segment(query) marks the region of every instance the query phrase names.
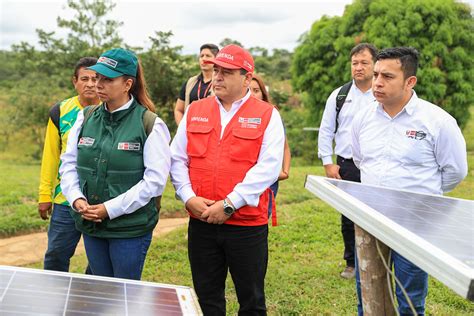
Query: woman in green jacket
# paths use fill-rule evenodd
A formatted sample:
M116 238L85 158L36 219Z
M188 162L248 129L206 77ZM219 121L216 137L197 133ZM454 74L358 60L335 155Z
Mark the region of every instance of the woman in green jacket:
M76 222L76 226L83 234L87 256L93 274L140 280L144 262L152 237L152 232L158 221L158 214L155 204L155 197L162 195L167 179L170 167L169 132L164 122L154 114L154 106L148 95L141 65L133 52L121 48L108 51L102 54L96 65L88 68L97 72L97 93L104 106L88 107L78 114L76 122L70 132L66 153L61 158L62 191L73 207L72 214Z

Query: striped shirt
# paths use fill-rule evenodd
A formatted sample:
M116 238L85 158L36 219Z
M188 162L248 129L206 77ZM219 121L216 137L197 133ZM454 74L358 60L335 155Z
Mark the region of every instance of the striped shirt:
M60 104L59 132L50 117L47 126L41 168L39 191L39 203L48 202L52 202L56 204L69 205L61 190L59 170L60 162L60 155L66 151L68 135L70 130L76 121L77 115L83 108L79 101L78 96L76 96L62 101Z

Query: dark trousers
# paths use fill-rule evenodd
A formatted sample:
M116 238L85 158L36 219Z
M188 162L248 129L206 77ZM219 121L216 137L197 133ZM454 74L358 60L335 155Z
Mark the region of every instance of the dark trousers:
M341 230L344 242L344 258L346 261L347 266L355 267L355 240L354 225L352 221L343 215L341 215ZM360 182L360 171L355 165L352 159L346 159L337 155L337 163L340 167L339 173L342 179L355 182Z
M266 315L266 309L264 287L264 281L266 273L268 260L268 226L242 226L210 224L191 218L189 223L188 236L188 252L194 287L204 315L226 315L225 286L226 277L229 270L233 280L239 304L239 315Z

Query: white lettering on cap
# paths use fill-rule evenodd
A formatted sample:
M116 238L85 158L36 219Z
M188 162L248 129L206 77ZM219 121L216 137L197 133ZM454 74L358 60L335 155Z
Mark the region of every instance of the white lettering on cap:
M234 60L234 56L230 54L226 53L218 53L216 57L218 60L218 58L222 58L230 60L234 61L232 60Z
M98 59L97 63L102 63L107 65L113 68L115 68L117 66L118 62L114 60L107 57L102 56Z
M250 69L253 70L253 66L246 60L243 61L244 65L245 66Z

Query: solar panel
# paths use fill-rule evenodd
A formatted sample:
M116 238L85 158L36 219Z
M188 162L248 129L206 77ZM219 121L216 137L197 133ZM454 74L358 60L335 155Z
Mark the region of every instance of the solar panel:
M366 185L359 183L313 176L307 176L305 188L335 208L362 228L436 278L462 296L472 301L474 300L474 201L434 195L417 193L381 187Z
M4 266L0 266L0 315L131 315L202 315L196 296L192 288L186 287L122 279L23 268Z

